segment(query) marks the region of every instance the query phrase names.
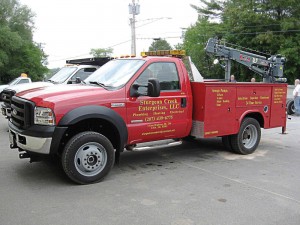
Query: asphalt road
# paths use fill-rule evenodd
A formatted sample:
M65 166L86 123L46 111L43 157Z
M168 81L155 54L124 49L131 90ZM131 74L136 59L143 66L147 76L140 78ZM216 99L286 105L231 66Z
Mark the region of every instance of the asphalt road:
M120 225L128 224L133 225L156 225L160 224L181 225L208 224L212 225L277 224L300 225L300 117L289 116L287 135L280 134L281 128L263 130L261 143L257 151L253 155L244 156L233 154L224 150L220 139L207 139L174 147L122 153L120 166L115 166L107 177L100 183L89 185L76 185L69 181L62 173L61 169L51 162L29 163L27 159L18 160L18 152L9 148L6 120L0 115L0 183L0 224L7 225L32 225L36 224L40 225L49 224L64 225L68 224L77 225L87 224Z

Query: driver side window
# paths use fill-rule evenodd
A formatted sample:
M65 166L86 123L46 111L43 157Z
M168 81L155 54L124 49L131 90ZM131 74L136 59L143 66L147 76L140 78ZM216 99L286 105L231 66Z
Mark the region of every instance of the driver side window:
M148 83L148 79L151 78L157 78L160 84L160 88L162 92L165 91L169 91L180 90L180 84L177 70L175 64L170 62L157 62L159 63L154 63L148 66L139 77L135 82L141 85L147 85ZM148 88L144 87L140 87L139 90L141 92L146 92Z
M146 85L144 86L148 85L148 82L149 78L153 78L154 77L154 73L153 72L150 68L151 64L150 66L146 68L135 82L136 83L140 85ZM147 87L139 87L139 91L142 93L148 92L147 91Z

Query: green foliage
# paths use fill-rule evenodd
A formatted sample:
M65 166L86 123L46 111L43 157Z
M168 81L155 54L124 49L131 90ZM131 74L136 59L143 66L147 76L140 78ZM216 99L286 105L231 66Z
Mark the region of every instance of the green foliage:
M174 45L174 49L180 50L184 49L184 47L182 43L177 43L179 44Z
M172 50L172 47L171 46L166 40L162 39L159 38L159 39L153 41L149 48L149 51L164 50Z
M102 57L111 56L112 52L113 54L113 49L111 48L100 48L96 49L92 49L90 50L90 54L94 56L92 57Z
M207 40L211 37L217 36L218 32L221 28L218 23L211 23L208 19L200 16L196 24L187 29L184 35L184 41L183 46L187 53L191 58L194 63L202 75L203 76L208 79L213 78L215 79L220 78L224 78L224 71L222 71L219 65L213 65L213 59L209 58L206 54L204 50Z
M191 5L198 13L201 18L219 19L222 14L222 12L224 8L224 1L216 0L207 1L205 0L200 0L201 4L201 5L205 5L205 7L199 7L195 5Z
M289 83L293 83L294 79L299 76L298 72L300 69L300 47L299 43L300 33L300 5L296 0L230 0L224 1L212 0L208 1L204 0L200 0L202 6L191 6L198 11L199 17L197 23L186 31L184 42L184 46L195 62L198 68L201 68L203 77L214 77L218 79L219 75L213 75L214 71L205 62L204 43L211 37L217 37L235 45L245 47L247 52L254 48L256 54L267 56L280 54L288 58L284 70L285 77L288 78ZM255 74L237 63L233 63L233 72L239 81L248 81ZM194 51L198 51L197 55Z
M32 38L33 28L33 19L34 15L28 7L20 5L17 0L1 0L0 5L0 81L6 83L18 76L23 72L27 72L32 79L33 80L41 80L44 74L48 69L41 63L47 59L39 44L33 42Z
M44 76L43 80L46 81L51 78L54 74L58 72L60 69L58 66L57 68L53 68L49 69L47 73L44 74Z

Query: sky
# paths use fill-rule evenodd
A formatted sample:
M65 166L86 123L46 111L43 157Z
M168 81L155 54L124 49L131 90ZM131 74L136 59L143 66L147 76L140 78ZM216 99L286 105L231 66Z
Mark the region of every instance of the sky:
M131 54L131 29L129 23L129 18L133 16L129 14L128 5L132 0L59 0L20 0L21 5L27 5L35 14L34 23L35 21L34 41L42 44L44 50L48 57L48 68L62 67L67 59L92 57L89 53L92 48L113 48L113 56L117 56ZM196 23L198 16L196 10L191 7L191 4L199 6L200 0L182 0L178 1L170 0L135 0L140 6L140 14L136 16L136 42L137 56L142 51L147 51L154 38L163 38L173 46L182 42L181 36L184 29Z

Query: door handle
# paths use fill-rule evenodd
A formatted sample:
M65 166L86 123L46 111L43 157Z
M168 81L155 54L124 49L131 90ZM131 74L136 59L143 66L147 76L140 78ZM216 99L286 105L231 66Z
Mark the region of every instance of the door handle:
M181 108L185 108L187 104L187 99L185 98L181 98Z

